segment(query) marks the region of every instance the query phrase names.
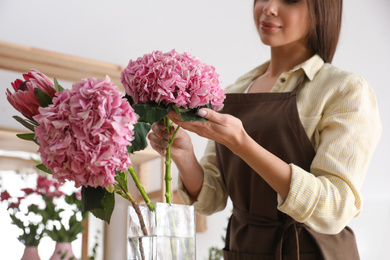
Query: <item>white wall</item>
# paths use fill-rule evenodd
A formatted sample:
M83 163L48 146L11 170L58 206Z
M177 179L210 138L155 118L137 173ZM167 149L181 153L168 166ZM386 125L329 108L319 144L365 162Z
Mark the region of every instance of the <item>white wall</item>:
M51 0L0 0L0 40L17 43L64 53L125 65L132 59L155 50L168 51L174 48L179 52L188 51L205 62L214 65L221 78L223 87L230 84L239 76L268 58L268 48L261 45L252 22L252 0L174 0L156 1L114 0L108 1L86 0L55 1ZM344 21L340 45L333 64L346 70L358 73L370 82L377 95L383 123L383 136L371 164L363 190L366 206L362 215L351 223L357 234L362 259L384 259L384 253L390 242L384 237L390 230L388 222L390 218L390 175L387 164L390 142L388 134L390 127L388 98L390 94L387 77L390 70L390 53L389 49L390 37L390 2L386 0L365 1L361 0L344 0ZM208 217L208 231L197 236L198 259L206 259L209 247L222 245L221 239L231 207L229 206L225 211ZM4 95L0 95L0 122L7 127L19 126L12 121L11 117L14 113L7 103ZM3 93L13 80L20 75L0 70L1 88ZM201 157L206 141L194 136L197 156ZM14 255L10 248L0 244L0 251L4 254Z

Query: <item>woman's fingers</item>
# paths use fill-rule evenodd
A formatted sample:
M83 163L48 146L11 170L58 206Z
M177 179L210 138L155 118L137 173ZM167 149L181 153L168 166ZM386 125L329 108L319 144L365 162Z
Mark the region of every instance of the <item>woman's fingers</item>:
M169 144L166 140L172 136L172 135L167 132L164 124L161 120L160 122L157 122L152 125L152 130L147 136L153 149L157 151L159 153L163 155L165 155L166 151L166 149L169 145Z
M172 137L172 134L167 132L165 124L161 121L160 121L153 124L152 127L153 132L159 136L164 139L168 139L168 138Z
M152 132L147 135L149 136L147 136L150 142L151 147L156 151L162 155L165 155L166 151L166 149L168 146L168 142L167 142L163 139L162 139L157 135L153 132Z

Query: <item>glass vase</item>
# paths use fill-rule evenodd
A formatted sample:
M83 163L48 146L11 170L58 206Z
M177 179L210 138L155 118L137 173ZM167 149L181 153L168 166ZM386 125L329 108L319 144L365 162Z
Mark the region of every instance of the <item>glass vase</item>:
M152 213L147 206L139 205L139 215L132 205L128 208L127 235L128 239L127 248L127 260L137 259L148 260L164 259L181 260L195 260L195 238L196 232L195 211L193 206L163 203L156 203L156 210Z

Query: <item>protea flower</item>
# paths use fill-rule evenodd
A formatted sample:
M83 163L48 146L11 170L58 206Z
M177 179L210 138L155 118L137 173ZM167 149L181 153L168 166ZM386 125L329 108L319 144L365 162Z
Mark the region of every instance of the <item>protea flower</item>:
M52 98L56 91L53 83L47 76L40 72L32 68L29 73L23 74L24 82L22 79L18 79L11 83L15 93L12 93L8 88L6 93L7 99L12 106L24 116L29 119L33 121L33 116L39 114L38 108L40 107L40 103L38 101L34 92L36 88L40 89L46 93Z

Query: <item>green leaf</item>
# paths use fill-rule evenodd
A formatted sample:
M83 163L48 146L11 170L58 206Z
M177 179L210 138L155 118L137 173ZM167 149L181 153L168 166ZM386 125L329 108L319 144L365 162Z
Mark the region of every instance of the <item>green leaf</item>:
M35 132L35 126L38 126L33 124L32 125L31 121L24 119L18 116L13 116L14 119L33 132Z
M115 175L115 180L117 181L119 186L123 188L126 192L128 192L128 188L127 173L123 172L117 172L116 177Z
M27 133L25 134L16 134L17 137L24 140L32 141L38 144L36 140L35 139L35 133Z
M44 165L43 164L40 164L36 165L36 169L37 168L40 170L49 174L52 174L52 171Z
M41 89L37 88L35 88L34 91L34 93L41 107L46 107L51 104L52 104L52 97L46 93L46 92Z
M132 145L127 147L129 153L134 153L135 151L139 151L144 149L146 148L148 144L146 138L146 137L149 132L151 128L151 125L143 122L138 122L138 123L134 125L134 139L131 143Z
M81 193L82 191L82 211L89 211L96 217L105 221L109 223L115 204L115 194L109 192L105 189L101 187L93 188L95 187L83 187Z
M99 208L103 208L102 201L104 196L107 192L105 188L99 187L95 188L90 186L86 187L83 186L81 191L82 197L82 211L89 211L93 209Z
M115 193L106 192L101 202L101 206L102 204L103 208L97 208L89 211L94 215L94 216L102 220L107 222L108 224L110 223L110 219L115 206Z
M152 124L161 120L165 117L172 108L172 106L164 107L158 105L157 103L153 102L148 102L150 103L142 104L135 104L132 106L135 111L139 116L140 117L138 121L141 122L145 122L151 124Z
M80 221L77 220L77 218L76 213L69 218L69 229L70 230L66 231L67 235L67 239L66 242L71 242L77 239L77 235L83 231L84 229Z
M11 214L9 214L9 215L13 222L12 223L16 225L18 227L24 230L24 225L23 221L20 220L15 216Z
M124 97L128 100L128 101L131 106L135 105L134 104L133 98L127 94L126 93Z
M184 122L188 122L203 121L203 122L208 120L204 118L197 115L197 113L200 108L191 109L187 109L176 107L178 106L173 106L173 107L176 112Z
M64 90L64 89L58 82L56 78L54 78L54 82L56 91L59 92Z

